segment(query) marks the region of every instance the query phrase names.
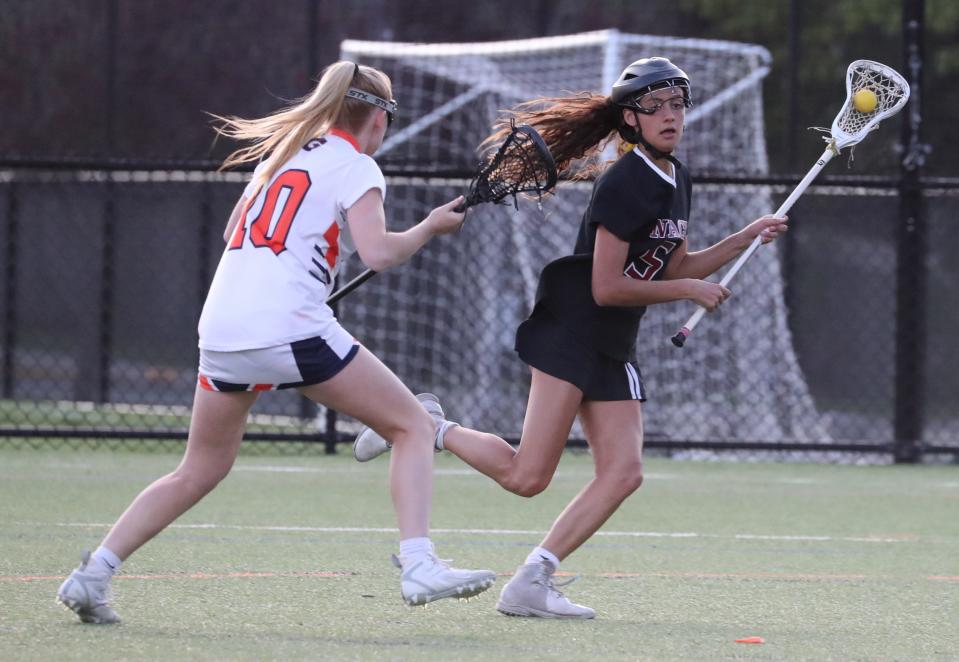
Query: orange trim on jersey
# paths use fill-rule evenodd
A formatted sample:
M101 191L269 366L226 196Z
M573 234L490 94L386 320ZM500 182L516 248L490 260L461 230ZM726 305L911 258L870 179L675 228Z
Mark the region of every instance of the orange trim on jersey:
M356 138L351 133L335 128L331 128L328 133L341 138L345 140L351 144L357 152L361 152L360 146Z
M265 391L273 389L274 385L270 384L255 384L249 389L254 392L259 391Z
M338 239L340 232L338 224L334 220L329 229L325 232L323 236L327 243L328 247L325 256L326 261L331 269L335 268L336 259L339 253Z
M201 374L198 377L199 384L204 390L213 391L217 390L212 384L207 377Z

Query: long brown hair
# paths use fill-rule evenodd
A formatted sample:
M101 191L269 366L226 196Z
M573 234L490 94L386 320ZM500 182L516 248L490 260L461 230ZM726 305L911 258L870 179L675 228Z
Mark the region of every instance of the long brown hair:
M262 118L246 119L233 116L227 117L211 114L218 124L213 127L218 134L234 139L253 143L233 151L224 161L220 169L265 159L265 167L255 176L254 183L258 189L268 182L279 168L312 138L324 135L334 126L353 131L358 131L371 114L376 111L376 107L359 100L345 98L348 88L354 87L385 99L392 99L390 79L385 73L371 67L358 65L348 61L340 61L328 66L311 93Z
M595 159L611 139L618 138L617 131L623 121L621 108L612 102L611 97L593 93L583 92L572 96L538 98L521 104L508 111L494 125L494 131L483 143L484 149L497 144L509 133L511 120L518 124L529 124L537 130L549 148L556 164L558 173L571 179L586 179L602 167Z

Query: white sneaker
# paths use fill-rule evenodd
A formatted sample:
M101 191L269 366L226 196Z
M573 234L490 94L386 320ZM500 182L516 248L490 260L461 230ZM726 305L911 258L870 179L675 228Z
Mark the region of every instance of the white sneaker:
M433 554L427 554L417 560L410 560L391 555L393 563L402 570L401 579L401 593L404 600L410 606L423 605L436 600L449 597L468 598L483 592L492 586L496 576L494 572L487 570L467 570L451 568L447 561L439 559Z
M111 575L87 572L87 568L90 558L90 552L86 551L82 554L80 566L73 571L60 587L57 594L57 601L76 613L82 622L96 624L108 624L119 623L120 619L114 610L108 604L112 597L110 583Z
M392 444L370 428L364 426L356 438L353 445L353 453L356 460L360 462L367 462L391 449ZM451 424L446 421L444 412L436 396L430 393L421 393L416 396L426 411L432 415L437 424L438 440L440 434L445 433L444 424L448 427L456 424Z
M590 619L595 617L595 611L591 608L573 603L555 586L553 579L553 569L551 564L544 562L525 564L519 568L511 580L503 587L496 609L506 615L563 619ZM558 585L563 587L575 580L575 578Z

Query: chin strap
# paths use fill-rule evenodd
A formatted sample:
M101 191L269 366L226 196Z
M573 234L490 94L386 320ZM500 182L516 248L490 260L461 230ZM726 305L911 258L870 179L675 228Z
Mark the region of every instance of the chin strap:
M678 165L677 159L672 154L672 152L663 152L650 144L645 138L640 130L625 124L618 129L621 138L629 143L642 145L654 159L664 158Z
M655 160L656 159L664 158L675 164L679 163L677 160L672 154L672 152L663 152L653 147L641 134L637 137L639 138L638 143L645 147Z

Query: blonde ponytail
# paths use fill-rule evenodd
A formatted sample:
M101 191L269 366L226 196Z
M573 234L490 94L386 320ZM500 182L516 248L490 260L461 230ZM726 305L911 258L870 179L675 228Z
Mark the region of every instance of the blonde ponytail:
M392 97L389 77L374 68L341 61L327 66L313 91L308 95L262 118L248 119L210 114L220 124L213 129L219 134L233 139L252 143L233 152L225 159L220 170L251 162L266 161L253 180L257 191L271 179L278 169L312 138L324 135L335 125L353 131L358 130L376 108L359 101L345 98L349 88L354 87L387 99Z

